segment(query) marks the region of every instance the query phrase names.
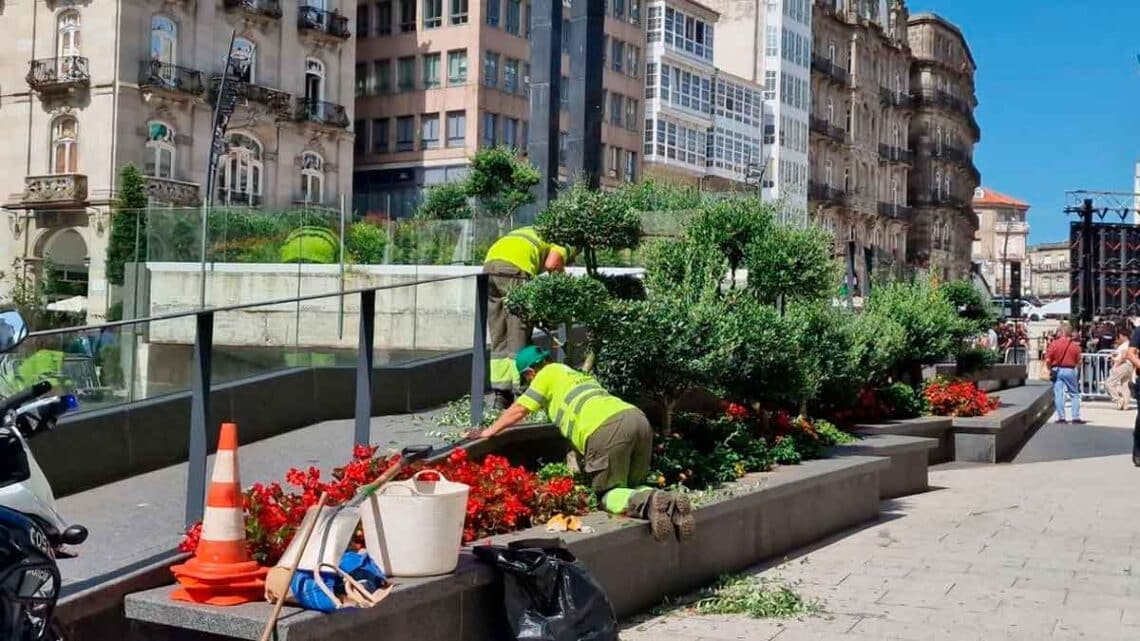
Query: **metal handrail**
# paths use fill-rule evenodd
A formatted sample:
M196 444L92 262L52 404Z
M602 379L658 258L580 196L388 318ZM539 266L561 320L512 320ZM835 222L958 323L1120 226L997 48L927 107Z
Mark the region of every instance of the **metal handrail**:
M412 282L323 293L217 307L199 309L181 312L174 312L141 318L119 320L96 325L76 326L36 331L28 334L28 338L39 338L69 333L100 330L189 317L207 313L238 311L251 308L300 302L359 294L448 281L473 278L479 274L463 274L465 275L447 276Z

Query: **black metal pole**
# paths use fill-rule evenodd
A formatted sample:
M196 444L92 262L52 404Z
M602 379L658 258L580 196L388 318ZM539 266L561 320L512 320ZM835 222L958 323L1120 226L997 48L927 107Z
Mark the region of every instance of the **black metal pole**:
M210 415L210 390L213 319L213 312L204 312L196 315L196 330L192 364L190 434L189 432L187 487L185 506L185 526L189 527L203 519L206 487L206 474L208 450L207 422Z
M606 106L603 99L605 0L573 0L571 8L570 34L561 34L569 39L570 79L570 129L567 144L567 169L571 178L583 180L591 189L599 188L602 169L602 126ZM617 115L624 120L624 114Z
M1092 199L1084 199L1081 209L1082 237L1082 254L1080 282L1082 299L1081 303L1080 318L1081 322L1091 322L1093 315L1093 247L1092 238L1094 209Z
M478 274L476 278L476 291L473 338L471 385L471 420L472 428L481 425L484 413L484 400L488 387L488 377L490 353L487 348L487 325L489 278L487 274Z
M530 119L528 147L528 159L539 171L541 178L536 195L535 207L541 212L557 194L559 163L558 150L560 107L561 61L562 0L535 0L532 6L531 54Z
M375 306L376 294L374 290L360 292L360 312L358 338L358 355L356 377L354 425L354 445L368 445L371 440L372 394L372 385L374 349Z

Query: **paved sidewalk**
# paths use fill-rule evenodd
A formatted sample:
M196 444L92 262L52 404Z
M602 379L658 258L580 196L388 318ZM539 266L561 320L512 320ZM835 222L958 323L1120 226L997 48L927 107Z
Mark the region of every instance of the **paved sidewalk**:
M621 638L626 641L673 640L819 641L901 639L918 641L1083 639L1089 641L1140 638L1140 510L1135 488L1140 484L1140 471L1129 461L1133 412L1118 412L1104 404L1090 404L1086 412L1087 426L1045 426L1011 465L954 467L931 471L932 492L884 503L879 521L821 544L774 568L757 568L757 574L800 583L796 589L802 596L822 599L827 615L798 621L753 620L742 617L695 617L679 613L628 624Z

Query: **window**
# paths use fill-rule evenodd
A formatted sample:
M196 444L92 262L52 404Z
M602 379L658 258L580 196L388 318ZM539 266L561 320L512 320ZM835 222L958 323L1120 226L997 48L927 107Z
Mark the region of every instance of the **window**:
M518 72L519 60L509 59L504 60L503 86L503 90L512 94L518 92Z
M322 189L323 185L323 160L318 154L311 152L304 152L301 159L301 184L300 201L306 203L323 203Z
M937 201L941 200L941 194L942 196L941 188L942 178L941 171L937 170L934 175L933 182L934 200Z
M416 30L416 0L399 0L399 5L400 13L399 17L400 23L400 31L404 33L413 32Z
M630 130L636 130L638 118L638 101L628 97L625 102L625 118L624 127Z
M483 117L482 144L485 147L492 147L496 145L498 140L497 135L497 126L498 118L496 114L484 112Z
M530 2L523 2L523 12L522 19L524 30L524 37L529 40L531 38L532 28L532 8Z
M324 99L324 86L325 68L322 62L308 57L305 62L305 99L307 103L314 104Z
M358 4L356 12L357 19L356 26L356 37L361 38L370 36L370 10L371 8L369 4Z
M559 96L561 109L568 109L569 107L570 95L569 76L561 76ZM604 98L603 100L603 107L604 105Z
M625 14L625 0L611 0L612 4L613 12L613 16L620 19L624 18Z
M764 94L763 96L765 100L776 100L776 94L777 72L773 70L766 70L765 75Z
M440 118L438 114L425 114L421 116L421 149L434 149L440 147Z
M355 96L360 97L366 95L367 91L368 77L368 65L365 63L357 63L355 66Z
M158 61L170 65L177 64L176 53L177 31L175 23L165 16L153 16L151 23L151 49L150 54L151 60Z
M629 44L626 48L626 73L635 78L640 76L640 52L639 48Z
M468 77L467 52L464 48L463 50L450 51L448 54L448 85L455 86L467 84Z
M645 99L650 100L656 97L658 89L658 63L648 62L646 66L646 84Z
M625 167L623 176L625 181L629 182L633 182L637 179L636 172L636 152L632 151L625 151Z
M571 26L569 20L563 19L561 22L561 32L560 47L563 54L570 54Z
M484 64L483 75L484 84L488 87L498 87L498 76L499 54L487 51L484 55Z
M174 138L174 132L168 125L159 121L148 122L148 139L146 145L145 175L168 179L173 178L174 157L175 153Z
M466 111L454 111L446 113L447 137L446 143L448 147L463 147L465 143L466 123Z
M371 135L371 149L372 153L387 153L389 150L389 131L390 123L388 118L380 118L372 120Z
M500 23L500 0L486 0L486 24L494 27L498 27Z
M353 148L354 154L362 154L366 152L368 148L367 143L367 131L368 121L362 120L355 120L353 123L353 131L355 135Z
M412 151L414 147L414 130L415 128L413 116L401 116L396 118L396 151Z
M610 146L608 149L609 151L606 167L607 176L617 178L621 163L621 150L617 147Z
M258 141L247 135L236 133L229 136L226 154L219 159L219 174L217 178L222 202L254 205L258 204L262 190L263 167L262 162L262 146Z
M392 86L392 69L390 60L375 61L373 66L375 78L376 91L380 93L386 93L390 91Z
M383 0L376 5L376 31L378 36L390 35L392 28L392 4L391 0Z
M616 93L610 93L610 123L615 126L621 126L623 121L623 95Z
M424 6L423 14L424 26L425 29L433 29L442 26L442 0L424 0L423 6Z
M77 142L77 122L75 118L70 116L61 116L55 120L52 127L51 170L52 174L59 174L76 173L78 152Z
M507 0L506 9L505 30L510 33L516 35L520 35L521 7L521 0Z
M640 0L629 0L629 23L639 26L641 18L641 9Z
M60 14L57 20L57 54L59 58L63 58L80 55L80 21L78 12L71 9Z
M661 41L663 29L662 24L663 16L662 11L662 7L658 6L652 6L648 8L647 33L647 42L651 43Z
M451 0L450 9L450 20L452 25L460 25L468 23L469 0Z
M519 122L517 119L504 117L502 121L503 130L502 137L503 144L513 148L518 147L518 126Z
M232 56L239 67L235 70L237 79L244 82L252 83L256 82L256 46L254 42L244 38L239 37L234 40ZM227 61L223 58L223 65Z
M435 88L441 85L440 71L441 59L441 54L437 53L433 54L428 54L423 57L423 81L425 89Z
M773 24L768 24L766 27L765 38L765 52L768 57L773 57L779 54L779 34L777 30L777 26Z
M404 57L397 60L397 85L399 91L409 91L415 88L414 76L415 64L415 57Z
M624 42L615 38L611 42L612 52L611 58L613 71L618 72L622 72L623 68L625 55L624 51Z

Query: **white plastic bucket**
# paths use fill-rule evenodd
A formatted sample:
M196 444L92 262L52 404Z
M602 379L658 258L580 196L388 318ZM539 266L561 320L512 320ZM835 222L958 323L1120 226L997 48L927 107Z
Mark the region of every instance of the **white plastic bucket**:
M367 551L388 576L407 577L440 575L453 572L458 563L469 486L449 481L435 470L423 470L408 480L388 483L360 506L360 517L362 521ZM432 472L440 476L440 481L425 481L418 478L426 472Z

